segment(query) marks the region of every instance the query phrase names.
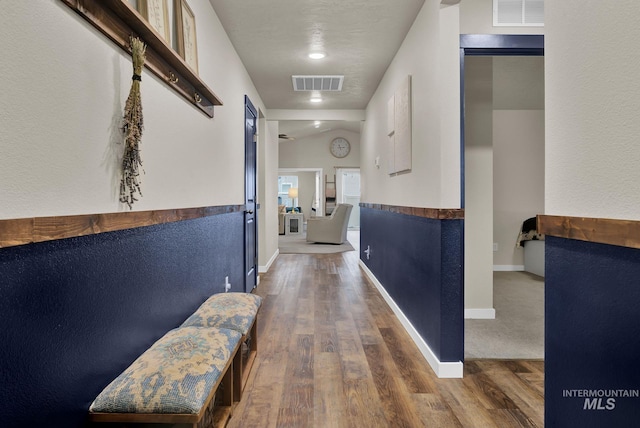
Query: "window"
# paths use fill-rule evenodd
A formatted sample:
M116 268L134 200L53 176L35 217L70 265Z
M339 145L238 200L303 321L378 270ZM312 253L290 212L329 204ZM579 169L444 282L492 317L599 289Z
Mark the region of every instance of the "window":
M292 207L294 202L292 198L289 197L289 189L298 187L298 176L278 176L278 205L284 205L288 207Z
M493 0L493 26L544 26L544 0Z

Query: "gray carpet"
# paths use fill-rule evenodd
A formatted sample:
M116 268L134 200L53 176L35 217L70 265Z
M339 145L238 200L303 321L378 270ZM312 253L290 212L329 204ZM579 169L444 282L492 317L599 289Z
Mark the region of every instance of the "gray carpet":
M306 241L306 234L299 234L294 235L279 235L279 245L278 245L280 254L324 254L337 253L349 251L354 251L354 248L348 240L341 244L330 244L310 243Z
M544 278L525 272L494 272L494 307L496 311L496 320L465 320L465 358L510 359L544 359Z

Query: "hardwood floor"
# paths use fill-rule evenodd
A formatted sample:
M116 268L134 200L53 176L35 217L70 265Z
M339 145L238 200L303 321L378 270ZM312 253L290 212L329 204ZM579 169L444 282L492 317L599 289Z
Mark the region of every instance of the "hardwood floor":
M259 346L258 355L242 399L229 423L229 427L538 427L543 426L543 361L513 361L479 360L464 362L464 379L438 379L376 289L368 281L358 266L358 252L322 255L281 254L268 273L263 275L257 293L265 298L259 317Z

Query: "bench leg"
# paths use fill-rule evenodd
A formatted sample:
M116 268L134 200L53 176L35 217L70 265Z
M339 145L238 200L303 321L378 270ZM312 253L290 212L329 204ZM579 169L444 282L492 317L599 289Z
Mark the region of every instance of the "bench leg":
M239 402L241 400L243 388L243 369L242 354L241 349L236 353L234 358L233 365L233 398L235 402Z
M250 333L252 338L251 345L251 352L257 352L258 343L257 326L257 317L256 320L253 325Z
M257 318L256 318L247 337L243 337L242 341L244 345L249 337L249 348L246 355L246 361L243 352L238 352L234 361L234 397L235 401L240 401L250 373L252 366L257 355Z
M257 317L250 331L250 348L248 354L246 363L243 369L243 373L242 384L244 388L248 379L252 366L257 355L258 342L257 327Z
M222 389L222 394L217 398L221 401L217 402L217 400L211 400L207 414L193 427L202 428L207 428L222 427L226 426L229 419L232 415L233 411L234 381L233 371L234 366L233 361L228 367L222 378L218 392Z
M235 370L235 356L234 361L229 368L225 373L222 381L223 387L222 406L233 406L233 399L235 391L235 382L233 374ZM235 354L238 355L239 351Z

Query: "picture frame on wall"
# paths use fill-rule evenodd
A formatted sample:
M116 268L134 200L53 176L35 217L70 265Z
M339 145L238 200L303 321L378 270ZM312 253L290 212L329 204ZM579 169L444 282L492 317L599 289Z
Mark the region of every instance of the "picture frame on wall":
M160 34L169 45L171 45L170 27L169 22L168 0L138 0L138 10L141 14L154 30Z
M177 43L178 53L197 74L198 70L198 64L197 45L196 30L195 15L185 0L174 0L174 11L176 22Z

